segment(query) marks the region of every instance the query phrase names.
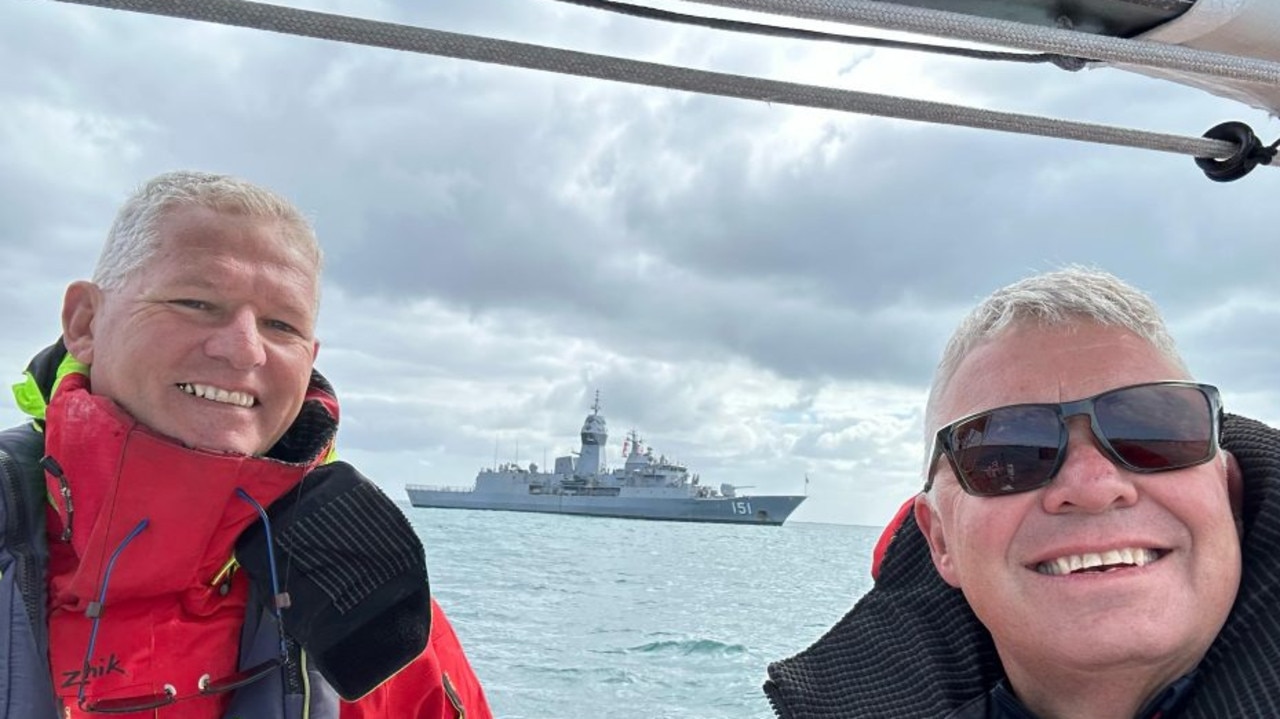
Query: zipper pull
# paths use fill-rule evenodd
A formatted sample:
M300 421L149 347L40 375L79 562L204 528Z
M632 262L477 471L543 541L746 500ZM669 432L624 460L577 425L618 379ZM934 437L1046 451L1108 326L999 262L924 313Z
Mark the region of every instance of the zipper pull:
M59 463L51 456L46 455L40 461L40 465L51 475L58 480L60 487L60 492L66 511L66 518L60 538L63 542L70 542L72 535L72 524L74 513L74 507L68 481Z
M210 582L210 586L215 587L220 596L226 597L229 594L233 577L236 571L239 567L239 563L233 555L223 566L213 578Z

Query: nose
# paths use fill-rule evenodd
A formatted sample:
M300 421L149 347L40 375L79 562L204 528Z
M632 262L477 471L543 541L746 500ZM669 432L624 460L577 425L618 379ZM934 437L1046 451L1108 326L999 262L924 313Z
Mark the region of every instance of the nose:
M1073 417L1068 420L1068 444L1064 461L1057 474L1042 496L1043 508L1050 513L1078 512L1097 513L1133 505L1137 500L1137 488L1130 473L1115 464L1099 446L1093 434L1087 417Z
M251 308L241 308L227 315L225 321L216 326L204 343L205 351L209 357L224 360L239 370L251 369L265 363L266 353L257 317Z

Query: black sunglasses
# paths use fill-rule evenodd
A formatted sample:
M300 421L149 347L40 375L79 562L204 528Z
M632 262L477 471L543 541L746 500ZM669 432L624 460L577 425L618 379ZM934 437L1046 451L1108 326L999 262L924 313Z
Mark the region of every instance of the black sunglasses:
M924 491L931 489L939 457L945 453L961 487L970 495L988 497L1035 490L1050 484L1065 460L1068 441L1067 417L1088 415L1093 436L1104 453L1118 465L1132 472L1151 473L1181 469L1209 461L1217 452L1222 413L1219 391L1211 385L1171 380L1123 387L1072 402L1023 404L1000 407L964 417L939 429L933 442Z
M85 683L81 683L78 689L77 704L83 712L94 714L126 714L147 711L170 705L182 700L198 696L208 696L230 692L258 681L283 666L288 655L283 633L279 637L279 655L221 679L212 679L206 674L199 679L194 693L180 696L173 684L165 684L160 692L126 697L91 699L85 697ZM87 674L105 601L107 584L116 561L123 549L150 524L148 519L142 519L113 551L106 568L98 599L87 606L86 615L93 618L93 622L82 671ZM287 605L287 599L279 591L273 551L269 518L262 506L242 489L236 488L237 495L252 505L263 521L267 539L272 588L275 593L273 611L278 632L282 632L281 607Z

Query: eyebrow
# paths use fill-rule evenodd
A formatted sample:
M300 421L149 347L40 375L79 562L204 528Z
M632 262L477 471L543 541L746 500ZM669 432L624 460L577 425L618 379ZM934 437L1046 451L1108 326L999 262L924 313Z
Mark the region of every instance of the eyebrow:
M169 286L168 291L179 291L185 289L193 289L215 291L221 290L222 284L205 275L181 275L174 278ZM314 305L289 301L272 300L272 304L281 309L287 320L294 321L304 319L309 323L314 323L315 318Z
M205 275L195 275L185 276L175 277L172 283L176 288L191 288L217 290L221 285Z

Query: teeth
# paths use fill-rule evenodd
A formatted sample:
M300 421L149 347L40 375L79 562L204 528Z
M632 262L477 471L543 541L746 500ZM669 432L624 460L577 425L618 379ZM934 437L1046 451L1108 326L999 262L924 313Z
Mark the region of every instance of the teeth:
M1098 553L1089 553L1060 557L1040 563L1036 568L1039 573L1058 576L1101 567L1133 566L1138 567L1145 566L1159 558L1159 554L1154 549L1140 548L1121 548Z
M234 392L212 386L192 383L182 383L177 386L189 394L217 402L231 404L247 408L254 406L256 401L250 394L239 392Z

